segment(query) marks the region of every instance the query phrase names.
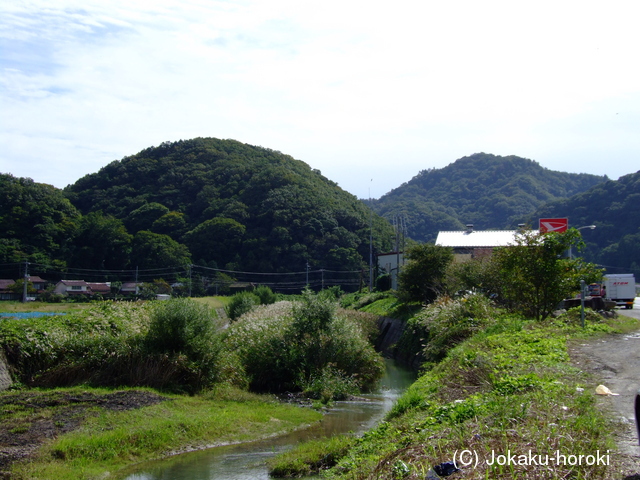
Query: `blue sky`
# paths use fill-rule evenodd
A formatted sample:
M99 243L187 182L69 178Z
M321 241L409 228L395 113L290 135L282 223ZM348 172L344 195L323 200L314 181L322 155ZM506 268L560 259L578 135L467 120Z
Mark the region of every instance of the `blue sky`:
M640 4L634 0L513 2L492 0L371 2L342 0L301 1L285 0L239 1L33 0L0 3L0 171L62 188L114 161L161 142L200 137L229 138L278 150L304 161L358 197L379 197L427 168L441 168L464 156L479 152L528 157L553 170L604 175L614 179L640 170L640 65L638 61Z

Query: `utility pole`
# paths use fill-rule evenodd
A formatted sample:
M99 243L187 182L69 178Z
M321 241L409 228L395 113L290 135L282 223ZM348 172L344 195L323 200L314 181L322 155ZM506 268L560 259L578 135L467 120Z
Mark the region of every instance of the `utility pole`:
M306 263L306 287L309 287L309 269L310 267L308 261Z
M369 292L371 292L373 284L373 249L372 245L373 239L373 229L372 222L373 212L371 194L371 187L369 187L369 196L370 218L370 245L369 268ZM371 181L372 183L372 178Z
M25 267L23 285L23 295L22 302L25 303L27 302L27 285L29 277L28 270L29 261L25 261Z

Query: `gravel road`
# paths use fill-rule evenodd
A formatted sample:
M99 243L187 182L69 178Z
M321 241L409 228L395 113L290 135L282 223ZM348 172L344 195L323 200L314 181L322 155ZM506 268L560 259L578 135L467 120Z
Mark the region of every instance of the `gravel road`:
M640 330L629 334L609 335L587 343L575 344L570 347L571 356L577 366L592 374L594 381L593 387L594 395L597 384L602 384L618 395L599 397L599 405L611 413L614 418L615 434L619 449L616 460L624 474L618 478L629 480L640 480L640 447L634 412L635 397L640 388ZM630 310L622 309L617 313L640 319L640 306L637 299L634 308Z

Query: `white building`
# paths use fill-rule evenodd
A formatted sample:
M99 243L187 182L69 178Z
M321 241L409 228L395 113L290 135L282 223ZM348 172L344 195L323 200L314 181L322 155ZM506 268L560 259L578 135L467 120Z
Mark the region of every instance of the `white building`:
M491 254L494 248L507 246L516 244L516 239L523 229L513 230L492 230L480 231L474 230L473 225L467 225L467 229L462 231L440 231L436 240L436 245L452 248L455 257L455 261L463 261L482 256Z

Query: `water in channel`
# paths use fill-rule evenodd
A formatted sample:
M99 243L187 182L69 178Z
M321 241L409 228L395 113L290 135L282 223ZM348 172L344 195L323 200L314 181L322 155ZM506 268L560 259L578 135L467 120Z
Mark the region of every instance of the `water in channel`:
M337 402L319 423L309 428L278 437L265 440L215 448L182 454L162 460L139 465L134 472L129 474L122 480L266 480L270 479L266 465L266 459L301 442L347 432L362 433L376 425L393 405L396 400L415 379L415 373L400 367L391 360L387 360L386 374L381 381L378 391L362 396L364 400Z

